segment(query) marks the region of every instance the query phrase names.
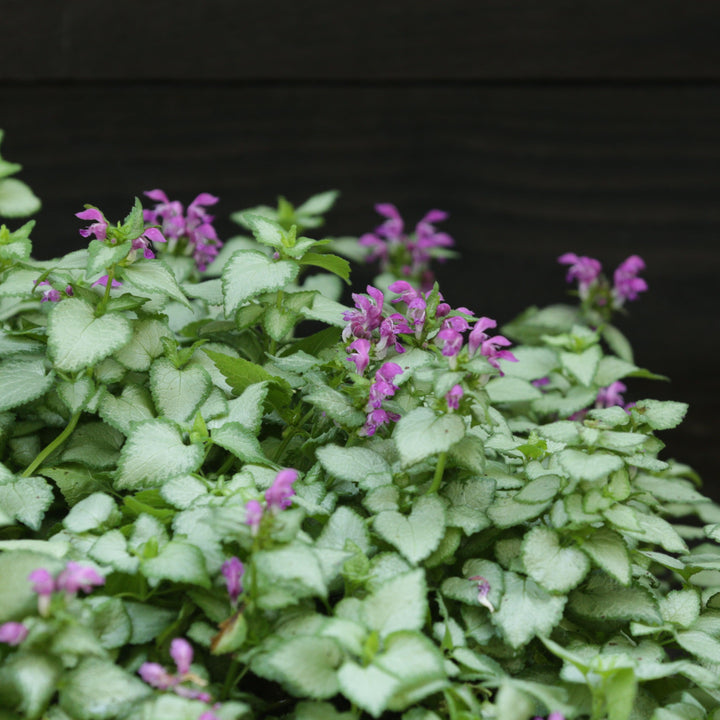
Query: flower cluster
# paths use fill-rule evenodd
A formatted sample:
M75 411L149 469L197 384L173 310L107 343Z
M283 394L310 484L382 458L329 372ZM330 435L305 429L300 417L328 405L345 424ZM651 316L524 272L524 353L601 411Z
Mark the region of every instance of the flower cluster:
M140 676L147 684L161 690L166 690L170 689L178 695L186 698L199 700L208 703L212 702L212 698L207 692L183 685L184 682L190 682L201 687L207 685L206 681L190 671L193 658L193 650L190 644L183 638L176 638L171 641L169 653L176 666L176 674L169 673L160 663L144 662L137 671Z
M197 267L201 271L205 271L210 263L216 258L223 243L218 239L216 231L212 224L214 217L207 213L206 207L217 203L219 198L208 193L201 193L192 201L185 212L182 204L178 201L170 201L165 192L159 189L143 193L156 203L155 208L142 211L145 222L161 226L163 232L171 242L173 248L181 239L186 242L186 253L192 255Z
M291 498L295 493L293 486L298 477L298 473L296 469L287 468L278 472L272 484L265 494L266 507L256 500L249 500L245 505L246 517L245 522L251 527L253 535L257 535L262 520L267 509L274 515L289 507L292 502Z
M59 291L51 285L49 281L43 280L35 285L36 289L40 290L42 296L41 298L41 302L58 302L63 298L63 294L67 297L71 297L75 294L71 285L66 286L63 292Z
M429 289L432 285L432 274L427 265L433 256L433 250L437 248L446 248L454 246L454 240L447 234L436 229L434 224L445 220L448 216L445 211L434 209L429 211L417 224L413 233L405 234L404 222L397 208L388 202L375 205L375 210L386 219L374 232L362 235L358 242L370 250L368 261L379 260L382 272L389 271L395 274L413 278L420 280L424 289Z
M613 276L613 285L611 289L602 276L602 265L598 260L585 256L579 256L574 253L565 253L558 258L558 262L569 266L566 278L567 282L577 281L579 296L584 300L593 297L598 305L605 305L610 300L614 308L619 308L627 301L636 300L640 292L646 291L648 287L645 280L638 277L638 273L645 269L645 263L639 256L633 255L624 260L616 269Z
M56 592L63 592L68 596L73 596L80 591L87 593L91 592L93 588L104 585L105 580L93 567L70 561L60 573L55 578L46 568L38 568L29 574L28 579L33 585L33 591L38 594L39 611L41 615L46 615L49 607L51 596Z
M80 219L94 221L87 227L79 230L80 235L85 238L93 236L96 240L115 244L116 239L104 215L99 209L91 207L74 215ZM166 239L161 231L154 227L149 227L144 229L138 237L132 239L132 247L129 255L131 262L138 251L142 251L143 256L147 259L154 259L155 255L149 243L165 243Z
M370 387L368 402L365 409L367 413L367 419L362 431L363 436L373 436L378 428L384 424L391 422L395 422L401 418L399 414L387 410L382 407L383 401L393 396L399 388L392 381L398 375L402 373L402 368L394 362L385 362L376 372L374 381Z

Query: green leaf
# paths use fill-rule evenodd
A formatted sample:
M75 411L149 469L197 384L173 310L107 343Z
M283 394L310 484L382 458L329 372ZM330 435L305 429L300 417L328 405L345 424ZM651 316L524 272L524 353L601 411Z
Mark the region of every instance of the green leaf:
M487 514L494 525L500 528L510 527L520 525L529 520L538 516L547 510L549 506L549 502L531 504L527 503L516 502L514 498L510 496L496 496L494 503L487 509Z
M398 549L402 555L415 564L427 557L432 551L436 549L444 534L445 528L445 514L443 502L436 495L424 495L414 502L411 513L407 517L395 511L380 512L374 519L373 528L378 535Z
M251 665L252 670L261 677L279 682L292 694L298 697L321 699L329 698L335 695L339 689L337 670L343 662L344 654L336 641L327 637L301 636L286 638L268 652L254 656Z
M195 502L199 498L207 494L207 488L203 482L196 478L190 475L176 477L164 483L160 490L163 499L173 506L179 509L186 509L191 507Z
M449 450L451 446L464 437L465 433L465 425L462 419L456 414L446 414L438 416L430 408L420 407L403 416L396 425L393 436L404 466L412 465L436 454Z
M54 372L46 374L44 358L35 356L27 357L20 359L11 359L0 363L0 411L10 409L34 400L46 393L54 383Z
M619 668L606 679L604 683L608 720L629 720L634 708L637 691L638 681L632 668Z
M326 597L327 589L321 566L315 554L306 546L296 543L288 546L256 552L254 556L254 564L258 574L257 582L259 590L258 606L268 609L280 608L296 603L298 599L305 597Z
M150 370L150 386L155 404L160 414L179 423L186 422L191 419L208 396L212 388L212 382L208 373L201 365L191 364L182 369L178 369L166 358L162 357L154 361Z
M630 529L626 530L626 533L635 537L644 542L657 543L670 553L684 553L688 552L688 548L685 542L674 527L667 521L660 517L640 512L636 515L639 526L638 530Z
M720 640L700 631L694 631L689 631L676 633L676 640L680 646L700 659L716 664L720 663Z
M549 392L533 402L532 406L535 411L547 414L556 414L563 418L565 418L578 411L582 410L595 401L596 395L596 389L592 387L574 386L564 395L557 392Z
M602 354L601 348L596 344L581 353L560 352L560 358L562 367L577 379L583 386L589 386L592 382L597 370Z
M418 569L413 571L400 574L382 584L362 602L362 616L368 627L377 631L382 639L399 630L420 630L423 626L428 609L427 602L427 591L424 570Z
M600 575L591 575L584 586L573 591L569 599L569 609L583 617L594 620L598 623L635 620L648 624L661 625L662 620L654 600L648 591L639 587L624 587L611 577Z
M391 484L393 480L391 468L383 457L368 448L358 447L342 447L331 444L317 448L316 456L325 470L331 477L356 483L364 490L368 490L385 485Z
M366 419L365 413L355 408L348 399L346 395L325 385L313 385L312 391L304 397L305 401L316 406L329 417L342 426L349 428L356 428L363 424Z
M602 452L597 452L590 454L574 449L565 449L558 454L558 458L563 468L574 478L582 480L595 481L606 477L611 473L618 470L624 466L622 458L616 455Z
M283 240L286 235L281 225L276 221L262 215L246 212L242 214L242 224L251 230L256 240L263 244L277 249L281 249L285 247Z
M318 293L314 295L312 305L308 307L301 308L300 312L303 317L310 320L315 320L330 325L342 328L346 327L346 322L343 318L343 314L350 308L325 296Z
M530 381L546 377L552 371L557 368L558 364L557 354L549 348L526 346L520 346L511 350L519 362L504 364L504 370L507 376L518 377Z
M154 418L154 409L152 399L147 389L133 384L124 385L121 396L116 397L106 390L102 396L98 408L98 413L104 421L127 436L131 433L133 425Z
M672 401L640 400L631 410L634 417L637 412L637 417L643 422L655 430L661 430L672 429L681 423L688 409L688 405L685 403Z
M112 649L123 647L130 639L132 625L121 598L97 596L86 599L85 606L91 609L92 613L90 625L94 634L105 649Z
M88 552L89 556L97 562L103 565L109 565L116 571L133 575L139 567L139 559L129 554L127 540L120 530L111 530L98 538Z
M325 214L330 210L336 201L340 191L332 190L316 194L312 196L307 200L296 208L295 212L297 216L316 216ZM315 227L315 225L310 225L306 222L302 223L307 227Z
M143 644L154 639L176 619L176 612L146 604L124 600L124 605L131 622L132 630L129 644Z
M445 485L442 490L442 495L449 500L450 504L446 511L447 526L460 527L467 536L484 529L490 525L486 512L493 500L495 491L495 481L489 478L472 478L464 481L455 480Z
M0 226L0 260L15 262L25 260L29 258L32 250L32 245L29 235L35 224L34 220L26 223L11 233L4 224Z
M73 433L64 448L62 455L62 462L77 462L92 468L106 468L115 466L119 456L119 451L124 439L122 434L111 426L101 422L93 422L80 425Z
M151 420L134 425L121 452L115 483L116 489L136 489L158 487L165 480L196 470L202 462L204 452L201 445L185 445L178 427L166 420Z
M19 477L11 480L0 481L0 507L4 513L37 531L40 527L45 514L54 500L52 488L43 477Z
M69 380L60 382L57 387L58 394L72 414L85 408L91 398L94 394L96 389L92 379L86 376L82 376L73 381Z
M366 554L370 552L370 537L364 519L347 506L341 506L333 513L316 542L317 546L333 548L344 551L348 540L354 543L356 547Z
M141 371L147 371L150 367L153 360L163 354L162 337L170 338L173 334L165 323L155 319L144 319L134 324L132 339L114 354L117 360L130 370Z
M69 372L73 372L92 366L124 345L131 337L132 329L128 320L121 315L108 313L100 317L95 317L93 307L85 301L75 298L70 298L55 304L50 312L48 320L48 350L56 368Z
M148 292L152 295L161 293L188 307L192 307L180 287L172 271L162 260L154 259L151 260L140 260L127 267L123 268L123 278L125 282L143 296Z
M132 242L129 241L118 244L113 244L95 239L88 244L88 260L86 270L86 277L93 280L96 276L107 274L107 270L118 263L125 258L132 249Z
M541 585L549 591L566 593L580 583L588 572L590 565L587 556L575 547L561 547L559 535L551 529L538 526L532 529L525 535L522 548L522 560L528 574Z
M211 432L212 442L224 448L245 462L265 465L271 464L264 454L255 433L236 422L228 422Z
M245 359L231 356L202 347L203 352L209 357L228 382L234 392L238 395L242 393L251 385L264 382L270 383L269 399L275 406L284 407L289 402L292 392L290 386L282 379L272 375L262 367Z
M17 711L22 713L22 717L36 720L42 716L57 688L58 681L62 673L62 666L56 657L43 653L27 652L6 658L0 670L0 699L3 703L4 709L11 709L4 703L10 698ZM14 720L20 716L12 715L9 719Z
M693 589L670 591L666 596L661 598L659 602L660 610L663 620L684 629L688 628L699 618L701 606L699 593Z
M593 408L588 411L588 417L599 422L604 426L613 428L619 426L627 425L630 420L630 415L625 411L623 407L617 406L613 406L608 408Z
M11 218L22 217L31 215L37 212L41 206L41 202L24 182L13 178L0 179L0 216Z
M631 567L627 547L621 536L605 527L595 531L582 541L581 548L593 561L597 565L623 585L629 585L631 580Z
M117 716L119 708L130 708L132 704L151 695L153 691L149 686L111 661L103 659L91 658L85 660L75 669L65 676L60 692L59 705L76 720L113 720Z
M223 270L222 279L226 315L231 316L240 305L261 293L279 290L295 279L299 271L299 266L296 262L283 260L274 261L262 252L251 250L239 250L230 259Z
M608 324L602 328L602 336L610 348L614 352L624 361L628 363L633 363L633 351L629 342L622 332L618 330L615 326ZM611 380L608 382L599 384L609 384L615 380Z
M528 381L517 377L507 375L503 377L492 378L485 387L490 399L494 403L528 402L542 397L542 393Z
M80 533L98 529L113 518L121 519L114 499L109 495L100 492L96 492L82 500L70 509L62 523L69 532Z
M566 600L564 596L551 595L530 578L523 578L512 572L506 572L504 576L505 588L500 606L496 612L491 615L491 620L503 633L508 643L515 649L524 646L536 635L549 635L552 630L561 620Z
M560 490L561 482L561 478L556 475L547 474L549 475L542 475L532 480L526 485L514 496L514 500L518 502L531 504L536 503L544 503L553 499Z
M370 714L375 718L379 718L385 709L390 698L400 685L399 680L374 665L363 667L352 661L346 661L338 672L338 680L343 694L352 702Z
M322 268L342 278L345 282L349 284L350 270L350 265L347 260L336 255L328 253L318 253L308 252L303 255L299 262L302 265L309 265Z
M155 586L163 580L169 580L176 583L186 583L210 589L210 582L202 552L195 545L179 540L172 540L159 550L157 557L142 560L140 570L148 579L151 586Z

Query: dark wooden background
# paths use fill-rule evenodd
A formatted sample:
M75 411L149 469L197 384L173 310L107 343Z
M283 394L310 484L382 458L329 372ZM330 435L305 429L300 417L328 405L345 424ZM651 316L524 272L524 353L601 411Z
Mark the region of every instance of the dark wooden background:
M0 127L5 128L4 157L25 164L22 176L45 201L34 236L39 257L49 257L81 245L75 214L87 201L120 218L140 192L159 186L186 203L203 190L222 196L217 211L225 238L236 230L225 218L233 211L284 195L296 203L321 190L338 188L343 194L327 225L328 234L359 234L375 226L374 202L395 202L412 224L432 206L452 213L445 227L456 239L464 257L438 273L449 301L507 321L530 303L546 304L564 299L564 273L554 259L566 250L599 257L609 270L633 252L646 258L649 289L620 324L635 343L638 364L672 377L672 384L632 381L629 398L651 396L688 401L692 407L683 427L663 435L667 454L692 464L703 474L708 490L720 500L718 339L720 295L720 5L706 0L543 0L387 0L383 3L318 0L121 0L0 0Z

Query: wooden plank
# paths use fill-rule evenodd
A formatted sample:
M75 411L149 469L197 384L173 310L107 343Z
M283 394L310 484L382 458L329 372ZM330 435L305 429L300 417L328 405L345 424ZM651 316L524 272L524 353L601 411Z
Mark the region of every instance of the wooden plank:
M692 462L710 478L720 476L720 463L711 436L720 408L720 385L716 369L720 298L720 87L628 86L452 87L214 86L198 83L181 85L3 87L4 157L25 164L22 176L46 202L34 236L44 258L81 245L75 214L86 201L104 209L110 218L122 218L137 193L159 186L186 203L202 190L220 195L219 224L223 238L238 230L225 219L232 210L272 201L279 192L298 203L314 192L336 187L344 193L326 228L329 234L360 234L376 225L373 202L395 201L411 225L433 206L451 212L446 228L457 240L464 260L440 267L439 275L449 301L506 322L530 303L547 304L565 299L564 272L554 259L566 250L598 257L609 271L632 252L645 257L650 290L620 322L636 345L638 363L673 379L672 385L632 382L630 397L659 396L692 403L690 422L668 436L672 455ZM368 271L355 273L355 287L363 287L373 275Z
M125 79L148 78L252 80L385 79L618 79L720 79L720 4L701 0L597 0L591 3L572 0L483 0L471 3L464 0L402 0L366 2L251 0L121 0L112 1L0 0L3 41L0 45L0 79Z

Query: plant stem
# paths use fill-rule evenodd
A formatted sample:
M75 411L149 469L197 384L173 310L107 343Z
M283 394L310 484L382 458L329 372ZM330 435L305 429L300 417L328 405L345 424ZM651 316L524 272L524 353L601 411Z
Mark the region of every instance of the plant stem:
M438 461L436 467L432 483L426 494L436 493L439 489L443 477L447 456L447 452L441 452L438 457Z
M110 292L112 287L112 283L114 278L115 267L108 268L107 281L105 288L105 292L103 297L96 309L96 313L100 316L104 314L108 302L110 297Z
M80 409L70 417L68 424L62 432L40 452L29 466L25 470L22 474L23 477L28 477L43 463L45 459L67 439L71 435L77 424L82 412Z

